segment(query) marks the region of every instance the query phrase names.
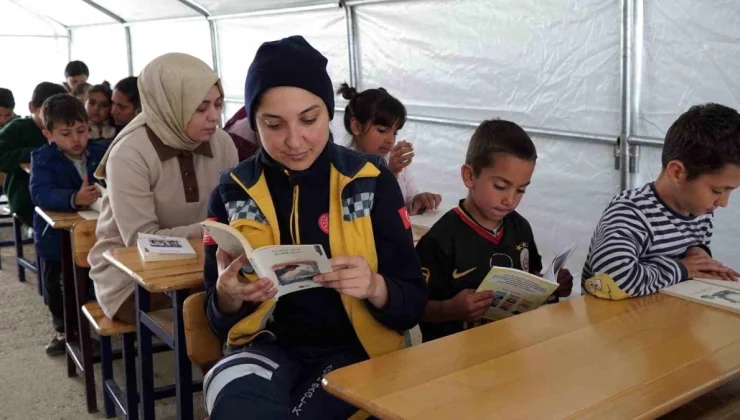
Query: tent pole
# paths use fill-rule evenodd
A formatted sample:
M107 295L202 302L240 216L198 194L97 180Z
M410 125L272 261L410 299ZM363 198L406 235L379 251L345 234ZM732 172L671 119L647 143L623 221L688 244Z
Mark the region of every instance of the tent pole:
M347 5L346 0L342 0L340 4L344 8L347 34L349 67L349 84L359 90L360 90L359 69L359 60L356 37L356 27L354 17L354 11L352 7Z
M620 186L623 191L631 187L629 166L629 160L630 148L629 141L632 134L632 108L633 70L634 14L634 5L636 0L621 0L622 11L621 16L621 40L620 44L621 84L621 123L619 148L620 170Z

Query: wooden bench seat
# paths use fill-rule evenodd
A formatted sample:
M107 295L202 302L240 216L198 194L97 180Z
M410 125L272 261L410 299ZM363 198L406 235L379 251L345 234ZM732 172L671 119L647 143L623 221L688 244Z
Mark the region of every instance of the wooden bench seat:
M100 306L96 301L83 305L83 312L95 330L99 335L108 337L117 335L119 334L132 333L136 331L135 325L111 319L107 317Z

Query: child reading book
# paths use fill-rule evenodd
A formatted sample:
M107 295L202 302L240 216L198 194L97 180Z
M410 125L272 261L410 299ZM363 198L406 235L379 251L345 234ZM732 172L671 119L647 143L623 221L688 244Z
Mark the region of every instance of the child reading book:
M420 328L424 342L459 332L477 324L492 304L495 296L492 290L475 292L492 267L512 268L536 274L540 273L543 267L530 225L525 218L515 211L531 180L537 156L534 144L528 135L516 123L500 120L489 120L480 124L470 140L464 165L461 169L462 180L468 189L468 196L459 202L458 206L445 214L418 243L416 248L429 289L430 297ZM561 285L554 294L567 297L572 287L572 275L564 269L557 274L557 282Z
M584 290L597 297L616 300L655 293L663 288L694 277L736 279L739 274L713 259L709 248L713 227L713 213L719 207L727 206L730 193L740 185L740 114L732 108L716 104L693 106L675 121L667 132L662 154L662 170L655 182L619 194L609 204L595 230L582 275Z
M388 166L396 177L410 215L415 215L428 210L435 210L441 202L441 195L429 192L419 192L408 168L414 157L413 145L405 140L396 143L397 132L402 129L406 121L406 110L403 104L396 98L392 96L383 88L371 89L360 92L344 83L337 93L350 101L345 109L344 118L344 127L352 137L350 147L362 152L382 156L387 162Z
M34 151L31 156L31 169L30 190L33 203L45 211L76 211L93 203L98 197L98 191L95 186L93 174L106 150L105 146L88 144L88 118L83 104L73 96L66 94L57 94L47 99L43 105L44 135L50 143ZM61 277L61 239L59 231L51 228L39 214L34 213L34 231L36 251L41 263L40 271L46 291L48 304L56 334L45 350L51 356L64 354L65 350Z

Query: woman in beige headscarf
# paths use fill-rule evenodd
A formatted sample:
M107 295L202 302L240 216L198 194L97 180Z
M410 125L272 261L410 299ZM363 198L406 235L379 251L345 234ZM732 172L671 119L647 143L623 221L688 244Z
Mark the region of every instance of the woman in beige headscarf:
M139 232L192 239L201 237L202 233L199 223L206 218L208 197L218 182L218 173L238 164L237 152L228 134L218 127L223 101L223 91L219 79L207 65L198 59L185 54L171 53L156 58L143 69L138 80L142 111L116 138L101 163L95 175L107 182L107 194L102 203L102 209L97 228L97 242L89 254L91 269L90 276L94 281L97 299L107 316L129 322L135 321L134 281L102 258L105 251L117 248L135 246Z

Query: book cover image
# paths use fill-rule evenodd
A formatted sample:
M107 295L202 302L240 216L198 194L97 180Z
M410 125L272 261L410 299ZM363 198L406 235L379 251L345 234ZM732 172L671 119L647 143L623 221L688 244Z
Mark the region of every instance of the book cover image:
M700 295L701 299L720 302L736 307L740 310L740 292L735 290L725 289L723 290L715 291L711 293Z
M149 239L149 245L153 248L183 248L179 241L173 240L153 239Z

